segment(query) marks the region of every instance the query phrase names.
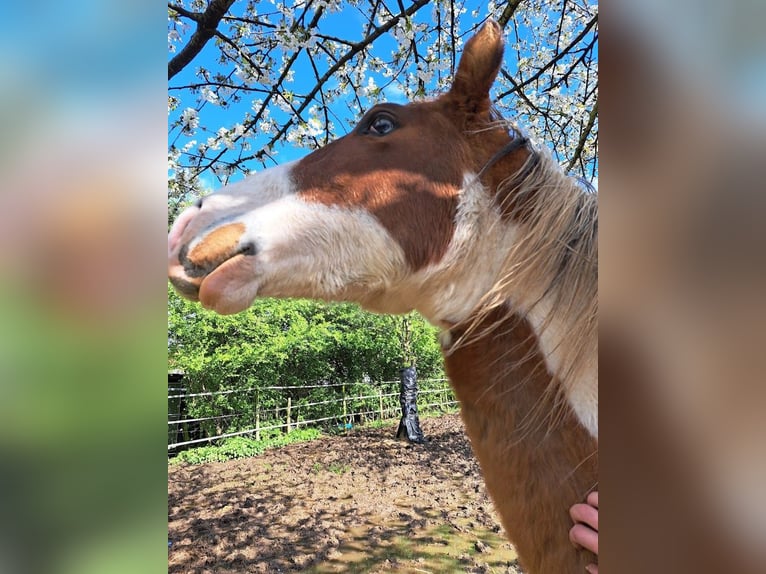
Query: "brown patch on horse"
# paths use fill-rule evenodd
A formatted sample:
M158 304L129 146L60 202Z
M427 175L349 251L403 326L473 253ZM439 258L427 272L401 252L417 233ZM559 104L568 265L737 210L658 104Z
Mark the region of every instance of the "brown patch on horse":
M457 200L466 172L479 173L496 152L510 141L506 127L497 121L491 110L489 91L501 66L503 54L502 29L490 20L467 42L451 90L433 102L405 105L381 104L368 111L354 131L305 157L294 168L293 177L303 199L327 205L362 209L373 215L400 244L412 269L416 270L440 260L446 252L453 234ZM525 148L499 158L481 177L493 193L506 177L522 168L531 152ZM379 135L369 132L370 125L381 115L391 118L395 127L390 133ZM507 219L515 215L514 205L504 195L496 200Z
M382 104L368 111L354 131L305 157L295 167L292 174L302 199L327 205L364 210L374 216L401 246L412 269L417 270L440 260L446 252L453 233L458 194L463 185L464 169L470 162L470 152L460 143L464 138L444 112L443 102L435 102L406 105ZM386 135L369 134L369 125L382 114L395 123L395 129Z
M567 537L572 524L567 510L574 504L583 501L588 493L598 487L598 443L579 422L561 395L560 383L548 373L533 330L526 320L503 309L497 309L484 316L481 325L461 344L446 353L446 369L461 405L462 416L475 453L480 463L489 492L494 501L508 535L516 547L523 566L528 572L578 574L585 571L585 566L598 560L588 551L575 549ZM458 339L463 334L459 327L451 333Z
M209 272L220 264L239 252L239 242L246 229L244 223L232 223L221 226L208 233L190 252L181 254L180 259L190 276L194 276L193 271Z

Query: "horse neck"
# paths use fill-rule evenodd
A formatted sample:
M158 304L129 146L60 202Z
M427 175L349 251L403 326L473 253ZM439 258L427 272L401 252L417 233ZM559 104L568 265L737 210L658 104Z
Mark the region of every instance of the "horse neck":
M507 195L502 205L511 210L505 212L515 233L497 281L483 299L482 309L503 307L511 300L515 311L523 315L530 323L549 371L557 377L570 405L579 419L593 436L598 437L597 405L598 401L597 352L597 309L598 207L596 194L584 193L576 181L566 176L545 151L530 155L524 167L505 181L497 190L497 196ZM477 313L473 322L481 321L482 315Z
M445 351L446 369L461 405L461 413L474 451L481 466L488 490L495 503L508 536L515 545L522 563L530 573L582 573L586 564L596 560L589 552L575 549L567 537L571 525L568 510L575 503L583 501L588 493L597 486L597 442L579 422L562 396L559 382L548 373L533 330L526 320L503 309L496 309L486 315L478 326L453 348ZM463 333L456 327L451 336L459 338Z

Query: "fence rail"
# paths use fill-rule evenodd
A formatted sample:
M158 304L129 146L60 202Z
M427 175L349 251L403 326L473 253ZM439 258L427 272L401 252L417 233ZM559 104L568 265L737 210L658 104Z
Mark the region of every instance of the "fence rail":
M259 440L263 432L285 432L302 427L333 427L345 429L357 423L396 418L402 414L399 399L399 381L315 384L303 386L274 386L212 391L187 392L175 382L168 395L168 450L171 455L183 448L237 436L252 435ZM423 379L418 381L419 389L418 410L424 414L442 413L455 408L458 404L447 379ZM316 392L337 394L333 397L311 396ZM235 393L238 397L235 408L228 402Z

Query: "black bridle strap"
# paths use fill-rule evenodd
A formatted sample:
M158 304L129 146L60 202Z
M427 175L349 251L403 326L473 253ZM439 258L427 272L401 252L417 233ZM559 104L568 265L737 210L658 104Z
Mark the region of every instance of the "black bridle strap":
M512 140L495 153L479 172L476 176L479 178L498 161L507 155L528 144L530 140L526 137L520 137Z

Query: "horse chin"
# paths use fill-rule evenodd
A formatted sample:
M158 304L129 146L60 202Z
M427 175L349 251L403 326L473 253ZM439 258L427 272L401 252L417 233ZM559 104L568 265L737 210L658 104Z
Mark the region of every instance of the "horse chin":
M200 285L198 297L204 307L223 315L238 313L250 307L258 293L258 284L254 281L251 257L240 254L227 260L206 276Z
M195 302L199 300L198 296L199 286L190 281L181 273L179 274L170 274L169 279L174 288L177 293L186 299Z

